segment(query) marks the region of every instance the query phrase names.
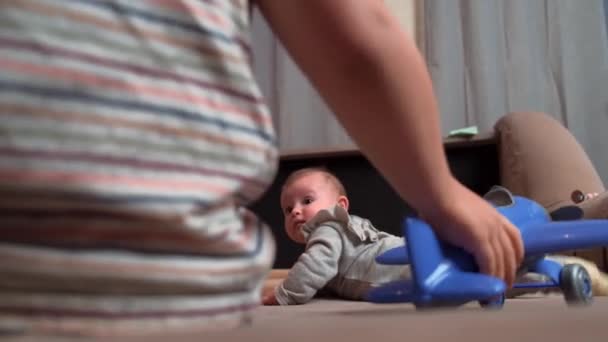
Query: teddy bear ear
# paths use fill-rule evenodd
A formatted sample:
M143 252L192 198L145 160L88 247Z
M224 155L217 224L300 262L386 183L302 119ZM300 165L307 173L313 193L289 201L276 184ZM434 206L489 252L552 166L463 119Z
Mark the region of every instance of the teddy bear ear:
M583 219L584 211L580 207L576 206L564 206L550 213L551 219L554 221L576 220Z

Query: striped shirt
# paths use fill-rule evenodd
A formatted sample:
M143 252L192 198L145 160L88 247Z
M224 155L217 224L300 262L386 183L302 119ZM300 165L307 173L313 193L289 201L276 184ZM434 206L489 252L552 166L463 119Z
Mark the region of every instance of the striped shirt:
M267 227L241 207L261 195L271 181L277 166L276 140L271 119L251 70L248 0L2 0L0 10L0 327L97 334L150 332L176 326L207 326L209 322L239 323L258 302L258 289L274 257L274 243Z

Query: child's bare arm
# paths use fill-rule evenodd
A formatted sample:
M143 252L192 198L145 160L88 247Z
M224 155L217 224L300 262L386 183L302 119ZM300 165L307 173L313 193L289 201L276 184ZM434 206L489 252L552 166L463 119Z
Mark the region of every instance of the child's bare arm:
M523 248L519 231L483 200L456 181L450 172L443 149L437 104L426 66L413 41L402 29L381 0L319 0L291 1L257 0L262 12L296 62L313 83L361 150L380 171L404 199L427 219L441 237L473 253L483 272L499 276L511 284L515 276L515 271L523 256Z

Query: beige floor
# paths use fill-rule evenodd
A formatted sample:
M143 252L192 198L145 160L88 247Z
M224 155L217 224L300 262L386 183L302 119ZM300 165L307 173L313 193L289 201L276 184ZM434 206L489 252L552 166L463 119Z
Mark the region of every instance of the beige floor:
M235 330L200 334L196 335L129 339L112 339L112 341L196 341L261 342L272 341L299 342L346 341L350 342L433 341L449 342L454 341L536 341L566 342L608 341L608 297L598 297L592 306L583 308L568 308L560 296L553 295L549 297L517 299L508 300L504 308L498 311L486 311L474 305L449 310L425 312L416 311L411 305L399 304L383 305L333 300L319 300L305 305L284 307L261 307L257 309L253 322L248 326ZM31 337L24 336L9 338L5 336L4 341L45 341L53 342L82 340L78 339Z

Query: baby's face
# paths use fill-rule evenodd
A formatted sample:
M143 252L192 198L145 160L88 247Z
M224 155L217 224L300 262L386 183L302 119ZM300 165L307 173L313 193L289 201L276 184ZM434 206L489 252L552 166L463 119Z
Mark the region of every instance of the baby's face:
M284 189L281 195L281 206L284 216L284 223L287 234L293 241L300 243L306 243L301 231L301 226L317 214L320 210L329 208L335 206L339 201L341 197L333 184L327 179L326 175L319 173L309 173L301 176L294 181Z

